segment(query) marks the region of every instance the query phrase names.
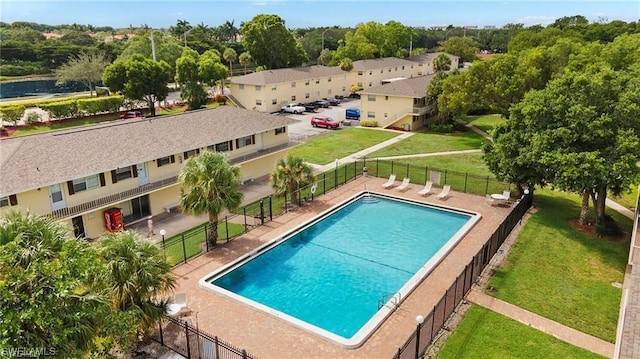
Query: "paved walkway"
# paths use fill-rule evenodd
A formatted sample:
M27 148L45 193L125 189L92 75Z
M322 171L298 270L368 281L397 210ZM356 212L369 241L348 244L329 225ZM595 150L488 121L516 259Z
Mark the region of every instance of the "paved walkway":
M561 324L511 304L485 294L477 290L472 290L467 296L467 300L520 322L543 332L563 341L585 349L609 358L613 357L614 349L614 344L602 340Z

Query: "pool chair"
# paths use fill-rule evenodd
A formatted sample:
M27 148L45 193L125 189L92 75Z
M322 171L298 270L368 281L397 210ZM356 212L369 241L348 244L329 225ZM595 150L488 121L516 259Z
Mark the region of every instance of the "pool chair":
M442 200L448 197L449 197L450 187L450 185L445 185L442 190L438 195L437 198Z
M504 190L502 196L503 194L504 201L507 203L511 202L510 201L510 191L508 190Z
M421 195L424 196L430 194L432 189L433 184L432 181L427 181L423 189L417 192Z
M396 175L395 174L391 174L388 181L381 186L384 188L390 188L394 185L396 177Z
M397 190L401 191L405 191L409 189L410 185L410 178L406 177L405 177L401 185L397 187Z
M486 196L485 203L491 205L492 207L495 201L491 196L490 194L486 194Z

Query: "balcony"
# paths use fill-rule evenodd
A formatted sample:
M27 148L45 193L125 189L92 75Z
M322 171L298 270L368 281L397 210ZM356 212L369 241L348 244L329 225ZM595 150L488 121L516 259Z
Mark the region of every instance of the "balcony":
M293 141L289 141L289 142L263 149L259 151L245 155L236 157L230 157L230 163L234 164L238 164L269 154L280 151L284 149L292 147L297 145L300 143Z
M171 186L177 184L177 175L176 175L162 179L140 186L136 186L123 191L111 194L89 201L77 204L70 203L68 207L57 210L50 213L49 216L54 219L57 220L74 216L101 208L133 198L140 196L155 190Z

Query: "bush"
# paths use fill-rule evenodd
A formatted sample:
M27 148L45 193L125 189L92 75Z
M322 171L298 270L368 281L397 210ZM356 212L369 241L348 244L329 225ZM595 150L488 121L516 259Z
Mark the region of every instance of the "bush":
M0 110L0 115L3 120L9 122L13 122L14 126L16 126L18 121L22 118L26 109L24 105L11 105L9 106L3 106Z
M46 104L41 105L42 109L48 112L51 118L61 119L73 117L79 115L77 100L69 100Z
M109 112L118 112L123 104L124 99L120 96L113 96L109 97L91 98L85 99L81 99L77 100L78 110L83 111L91 115L100 113Z
M28 124L32 124L41 122L42 118L41 114L37 112L31 112L27 115L26 119L26 123Z
M451 123L446 122L444 123L434 123L430 125L429 124L429 129L434 132L439 133L449 133L453 131L454 127L455 126Z
M378 125L377 121L371 120L362 120L364 121L360 121L360 126L365 127L377 127Z
M228 99L227 96L219 94L213 97L212 102L217 103L219 103L225 105Z
M598 235L602 236L613 237L622 236L623 232L619 225L617 223L612 217L608 215L604 215L600 222L601 223L596 224L595 228Z

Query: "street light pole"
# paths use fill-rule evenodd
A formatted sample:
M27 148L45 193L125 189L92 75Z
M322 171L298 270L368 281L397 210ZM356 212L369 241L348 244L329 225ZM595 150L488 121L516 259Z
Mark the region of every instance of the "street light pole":
M165 259L166 257L165 240L166 231L165 229L161 229L159 232L162 238L162 241L163 251L165 255Z
M421 315L417 315L415 319L416 319L417 324L416 335L416 342L415 359L419 359L420 347L420 332L422 324L423 323L425 318Z
M322 50L324 50L324 34L330 29L325 29L322 33Z

